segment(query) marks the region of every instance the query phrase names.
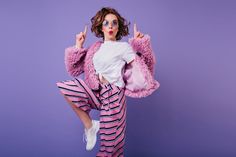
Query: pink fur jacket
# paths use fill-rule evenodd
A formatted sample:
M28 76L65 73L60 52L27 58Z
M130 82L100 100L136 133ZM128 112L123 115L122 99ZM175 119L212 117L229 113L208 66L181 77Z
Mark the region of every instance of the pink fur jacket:
M129 39L129 44L132 46L133 50L137 52L134 61L129 64L125 64L124 70L123 77L125 84L124 91L125 89L125 95L130 97L137 98L145 97L153 93L160 86L159 82L154 79L154 67L156 60L152 49L150 40L150 36L146 34L143 38L136 39L132 38ZM99 80L98 75L95 74L95 70L92 59L94 55L97 51L103 41L97 41L88 48L83 48L79 49L74 46L69 47L65 49L65 61L66 69L72 77L76 77L84 72L85 82L90 88L95 90L99 88Z

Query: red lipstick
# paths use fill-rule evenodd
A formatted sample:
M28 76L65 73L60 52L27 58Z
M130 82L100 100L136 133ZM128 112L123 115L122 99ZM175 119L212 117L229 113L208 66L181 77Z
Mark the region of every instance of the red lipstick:
M113 35L113 31L109 31L110 36L112 33Z

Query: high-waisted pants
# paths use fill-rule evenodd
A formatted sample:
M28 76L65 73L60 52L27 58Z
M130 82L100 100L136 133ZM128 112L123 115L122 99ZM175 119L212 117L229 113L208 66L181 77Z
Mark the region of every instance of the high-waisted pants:
M83 80L79 78L74 78L76 79L57 82L57 86L58 86L62 94L63 94L71 101L72 101L75 106L88 113L93 109L100 111L100 127L99 131L100 137L100 148L98 154L97 152L97 157L123 157L124 155L125 134L126 126L126 98L124 93L124 89L117 86L113 84L107 83L99 83L99 90L94 90L90 88Z

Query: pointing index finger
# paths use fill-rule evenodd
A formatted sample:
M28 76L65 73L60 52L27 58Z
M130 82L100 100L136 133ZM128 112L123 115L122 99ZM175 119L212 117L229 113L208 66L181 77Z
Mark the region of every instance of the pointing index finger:
M135 22L134 25L134 35L137 31L137 26Z
M84 32L83 32L85 36L87 33L87 25L85 25Z

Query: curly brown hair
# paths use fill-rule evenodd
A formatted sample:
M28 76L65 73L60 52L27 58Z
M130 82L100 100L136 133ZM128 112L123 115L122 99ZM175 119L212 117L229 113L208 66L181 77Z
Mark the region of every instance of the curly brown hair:
M91 31L95 33L95 36L100 38L101 37L102 37L104 41L104 35L102 31L102 24L104 20L106 15L109 14L113 14L117 17L118 21L118 25L119 25L118 31L116 36L116 40L120 40L123 36L125 36L129 35L129 30L128 26L130 25L130 22L126 22L128 21L120 15L114 8L108 7L103 7L102 9L97 12L95 16L91 18L92 25L91 30Z

